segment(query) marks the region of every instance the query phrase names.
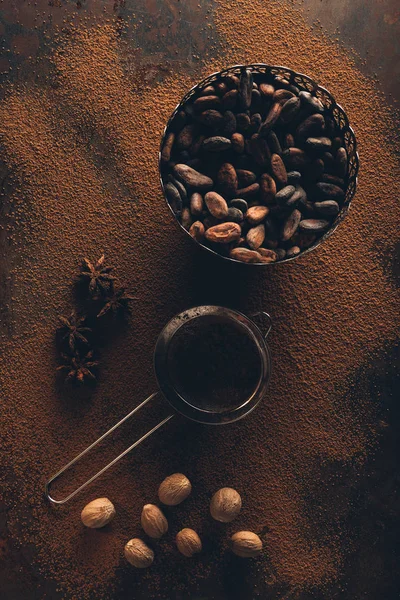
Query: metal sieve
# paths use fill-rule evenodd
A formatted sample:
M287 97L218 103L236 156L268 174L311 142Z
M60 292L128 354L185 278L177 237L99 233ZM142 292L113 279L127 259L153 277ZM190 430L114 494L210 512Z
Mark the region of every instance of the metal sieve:
M157 392L153 393L49 479L45 487L45 493L48 500L55 504L64 504L96 479L147 438L170 420L178 413L187 418L202 424L215 425L231 423L245 417L255 408L266 393L271 371L270 354L266 341L271 328L271 319L267 312L262 311L250 316L265 319L267 326L265 334L251 318L237 311L218 306L199 306L180 313L171 319L159 334L154 350L154 369L158 387ZM184 340L194 333L193 343L196 344L196 335L200 335L202 330L211 331L223 325L235 331L242 346L248 348L255 376L246 387L246 396L235 398L234 402L221 405L220 401L211 397L207 398L207 402L195 400L197 390L193 390L193 397L178 385L174 377L171 361L171 350L178 335ZM103 468L67 496L58 500L49 495L51 486L56 480L96 446L153 399L158 393L162 394L174 411L132 444ZM220 352L226 351L226 341L222 340ZM243 373L244 379L247 373Z

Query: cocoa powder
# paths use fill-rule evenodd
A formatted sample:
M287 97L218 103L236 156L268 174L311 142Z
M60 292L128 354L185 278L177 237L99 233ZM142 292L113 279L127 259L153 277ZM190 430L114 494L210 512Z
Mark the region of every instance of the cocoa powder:
M112 24L80 25L61 35L51 59L52 79L39 85L12 85L0 107L0 136L8 177L10 215L1 219L6 231L9 299L1 324L2 445L10 533L45 579L53 581L59 597L84 599L137 594L137 598L189 597L198 589L234 598L232 588L226 589L224 540L237 529L264 531L265 554L249 569L254 585L250 596L263 598L286 585L301 591L337 582L350 541L346 509L337 506L324 474L333 470L339 483L351 467L353 485L374 442L373 410L366 397L353 407L346 400L352 372L396 335L395 319L398 298L381 268L385 251L392 249L398 222L399 177L392 131L393 111L345 52L321 33L315 34L304 20L301 11L278 0L246 2L218 0L214 27L219 39L218 59L205 56L195 75L176 65L151 84L125 69L128 46ZM229 64L261 61L287 65L312 77L328 88L345 108L357 134L362 164L355 207L338 231L315 252L296 263L237 279L239 271L215 269L207 279L196 252L174 224L158 187L157 152L162 129L176 103L193 83ZM158 434L63 509L53 509L43 499L42 490L47 477L152 391L152 351L160 329L173 314L199 302L226 303L249 313L262 307L272 313L274 325L269 342L274 356L269 396L245 421L218 430L178 421L168 431ZM96 257L103 248L118 271L126 274L129 289L139 289L132 326L102 353L102 377L91 397L76 397L57 387L52 373L57 361L53 340L58 314L71 304L70 286L82 256ZM195 484L187 504L167 515L172 535L155 546L155 563L139 577L123 559L124 543L140 534L140 511L144 503L155 502L158 483L173 471L184 472ZM234 526L218 530L207 519L208 502L214 491L225 484L240 491L244 507ZM83 531L78 518L84 503L98 496L108 496L118 510L115 521L102 532ZM188 565L175 559L172 537L185 525L197 530L204 543L203 556ZM166 409L161 403L142 415L136 429L143 433ZM82 468L83 479L105 463L110 447ZM131 433L119 436L110 449L116 453L132 441Z

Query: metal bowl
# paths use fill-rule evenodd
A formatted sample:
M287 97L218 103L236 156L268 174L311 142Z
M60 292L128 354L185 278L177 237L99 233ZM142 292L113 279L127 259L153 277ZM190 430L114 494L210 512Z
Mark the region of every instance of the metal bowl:
M165 199L174 219L182 230L194 243L210 253L222 259L230 262L262 267L292 261L315 249L333 233L344 219L348 212L357 187L357 176L359 168L359 159L355 134L349 123L348 118L344 110L336 101L332 94L309 77L284 66L273 66L262 63L247 65L235 65L210 75L188 91L174 110L167 123L161 139L159 154L159 171L162 189ZM286 79L301 90L313 93L323 104L341 132L348 157L347 186L345 192L345 198L341 209L329 230L316 240L314 244L303 250L298 255L281 260L274 263L244 263L223 255L195 240L181 224L169 203L165 194L161 156L161 152L165 142L165 138L178 111L182 110L187 102L205 87L218 82L228 75L233 74L239 76L244 68L250 69L253 73L264 75L268 78L279 76Z

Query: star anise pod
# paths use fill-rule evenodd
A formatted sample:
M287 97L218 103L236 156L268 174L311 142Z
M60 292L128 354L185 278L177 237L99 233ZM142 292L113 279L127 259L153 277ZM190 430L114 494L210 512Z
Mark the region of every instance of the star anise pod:
M77 340L88 347L89 343L86 334L92 332L91 328L84 326L86 316L77 316L75 310L69 317L59 316L59 319L62 324L61 331L65 331L65 334L62 338L63 341L68 339L68 345L71 351L74 352L76 348Z
M67 370L66 381L72 383L83 384L88 380L95 380L96 377L92 369L98 366L98 362L92 360L93 356L93 351L89 351L85 356L81 356L76 352L72 356L64 354L61 355L66 364L58 366L56 371Z
M83 263L81 276L89 279L89 284L88 288L92 297L96 298L102 295L106 294L113 282L114 278L110 273L114 267L105 266L105 255L103 254L97 262L93 264L86 258L83 259Z
M127 310L129 307L129 303L135 299L125 293L125 288L120 288L116 290L112 287L112 294L107 301L101 310L96 317L101 317L110 312L114 314Z

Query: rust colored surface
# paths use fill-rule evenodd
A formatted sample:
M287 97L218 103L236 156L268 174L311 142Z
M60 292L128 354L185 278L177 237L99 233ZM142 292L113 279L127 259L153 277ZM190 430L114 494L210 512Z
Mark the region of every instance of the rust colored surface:
M393 130L396 116L388 94L396 95L396 40L389 51L388 36L399 29L395 6L369 1L367 11L355 11L344 1L298 4L281 0L189 1L14 1L0 2L0 27L4 41L0 67L2 81L0 111L0 354L2 490L0 513L0 600L24 599L252 600L268 598L275 600L396 600L399 586L399 432L398 389L399 180L398 147ZM204 255L183 236L169 214L158 185L157 154L161 132L178 99L198 80L230 63L263 61L288 65L315 78L332 92L347 111L358 138L361 160L359 187L349 217L324 246L295 263L265 270L229 265ZM152 353L159 331L172 316L190 306L205 303L226 305L250 314L263 308L272 314L274 325L269 341L274 359L270 391L262 405L244 421L225 428L209 428L177 419L65 507L56 510L45 503L42 492L47 477L153 390ZM76 391L64 386L53 373L58 361L54 337L58 314L68 314L76 301L73 286L82 256L97 259L103 250L116 272L136 298L130 319L102 328L99 347L100 375L97 387ZM142 535L139 520L142 504L157 501L156 489L163 478L178 470L192 479L193 495L180 507L166 510L171 534L154 545L156 561L150 570L134 571L123 558L123 546L129 538ZM75 477L87 477L169 412L161 399L85 463ZM239 489L244 506L238 521L219 527L208 517L209 498L222 485ZM117 507L117 519L101 532L83 529L78 516L86 501L107 495ZM263 537L265 552L255 561L240 561L227 552L227 536L240 528L256 531ZM204 554L188 562L177 554L172 536L184 526L196 528L203 540ZM344 49L333 39L336 26L343 29ZM375 63L382 68L378 84L370 76ZM309 26L319 15L327 30ZM372 61L362 61L374 47Z

